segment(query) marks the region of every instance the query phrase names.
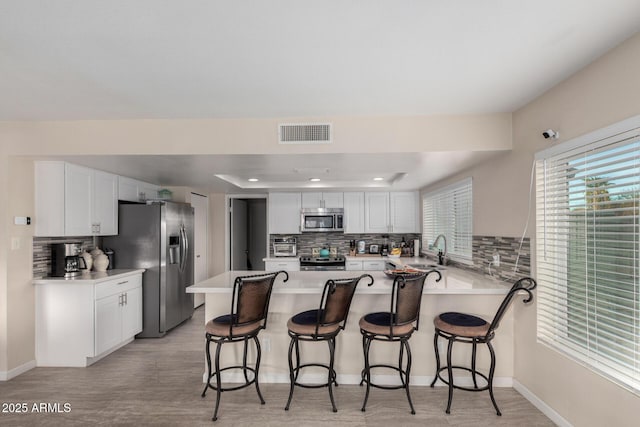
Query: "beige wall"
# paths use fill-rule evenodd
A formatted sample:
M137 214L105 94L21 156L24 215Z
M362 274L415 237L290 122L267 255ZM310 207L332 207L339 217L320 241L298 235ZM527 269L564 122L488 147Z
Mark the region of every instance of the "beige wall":
M516 112L513 117L513 151L423 190L430 191L468 176L473 176L474 206L474 234L520 237L526 224L531 168L535 152L611 124L640 113L640 33L617 48ZM569 422L575 426L637 425L640 405L640 398L548 348L536 342L536 306L515 305L516 340L515 357L515 378ZM532 247L535 252L535 205L532 201L531 221L527 234L532 240ZM561 133L561 140L545 140L540 133L549 127Z
M7 252L10 247L10 241L7 229L9 221L7 204L7 200L1 200L0 203L0 372L8 372L7 355L8 355L7 336L7 298L5 297L7 294ZM0 194L5 196L8 192L8 181L9 171L8 158L5 154L5 147L0 139Z

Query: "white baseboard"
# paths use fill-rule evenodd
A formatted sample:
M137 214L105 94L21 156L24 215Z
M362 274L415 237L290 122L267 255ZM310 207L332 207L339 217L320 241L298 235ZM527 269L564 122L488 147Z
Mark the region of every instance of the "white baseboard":
M513 382L513 388L517 391L538 409L545 415L553 422L558 426L563 427L572 427L572 424L565 419L558 413L523 385L514 379Z
M20 375L36 367L36 361L32 360L22 365L8 371L0 371L0 381L7 381Z

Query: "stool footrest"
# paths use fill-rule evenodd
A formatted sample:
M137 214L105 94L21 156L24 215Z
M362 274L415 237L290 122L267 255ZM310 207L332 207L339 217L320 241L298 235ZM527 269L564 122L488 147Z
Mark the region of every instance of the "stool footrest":
M305 388L319 388L328 387L331 382L337 385L336 380L337 374L335 370L330 370L332 371L330 381L320 384L304 384L297 381L298 374L302 368L309 367L320 367L328 370L332 369L328 365L317 363L306 363L308 364L303 364L293 369L294 378L296 378L293 385Z
M476 392L479 391L484 391L489 389L489 382L487 376L481 372L475 371L475 375L485 380L487 384L481 387L470 387L453 384L452 385L453 388L463 390ZM449 370L447 366L441 367L437 373L437 378L447 385L449 385L448 379L442 378L441 372ZM473 370L467 367L461 366L451 366L452 371L457 369L462 370L473 373Z
M208 379L207 384L208 388L215 390L219 390L215 385L211 384L211 380L224 371L234 369L240 369L244 371L249 371L253 373L253 378L248 381L246 381L240 385L232 387L221 387L219 392L238 390L249 386L255 383L256 379L255 373L255 369L251 367L245 367L241 365L231 366L223 368L216 372L211 373Z
M400 373L405 384L395 385L383 385L377 384L367 380L364 369L362 372L361 375L362 378L361 385L364 383L368 384L373 387L381 389L391 390L402 389L406 388L406 371L402 370L396 366L384 364L377 364L375 365L370 365L369 370L376 368L384 368L391 369L395 371Z

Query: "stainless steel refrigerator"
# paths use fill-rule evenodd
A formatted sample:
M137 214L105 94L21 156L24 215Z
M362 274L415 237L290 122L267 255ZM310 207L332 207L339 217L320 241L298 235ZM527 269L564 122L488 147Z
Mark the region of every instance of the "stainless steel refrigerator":
M194 217L193 209L189 204L169 202L155 202L147 204L119 204L119 236L103 237L103 246L113 249L115 253L115 268L142 268L147 269L143 275L143 331L135 337L141 338L162 337L170 330L192 316L194 311L193 294L186 294L186 287L193 285L194 256L193 243Z

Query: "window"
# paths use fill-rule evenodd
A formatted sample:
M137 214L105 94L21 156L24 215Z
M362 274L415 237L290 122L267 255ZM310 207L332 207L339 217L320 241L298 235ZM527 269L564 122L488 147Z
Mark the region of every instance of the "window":
M537 154L536 168L537 232L538 328L537 333L539 340L636 393L640 392L640 160L640 116Z
M471 263L472 257L472 181L469 177L463 181L434 192L423 195L422 203L423 211L422 243L423 250L431 248L437 236L441 234L446 237L447 255L453 260L465 263ZM438 247L443 248L439 242Z

